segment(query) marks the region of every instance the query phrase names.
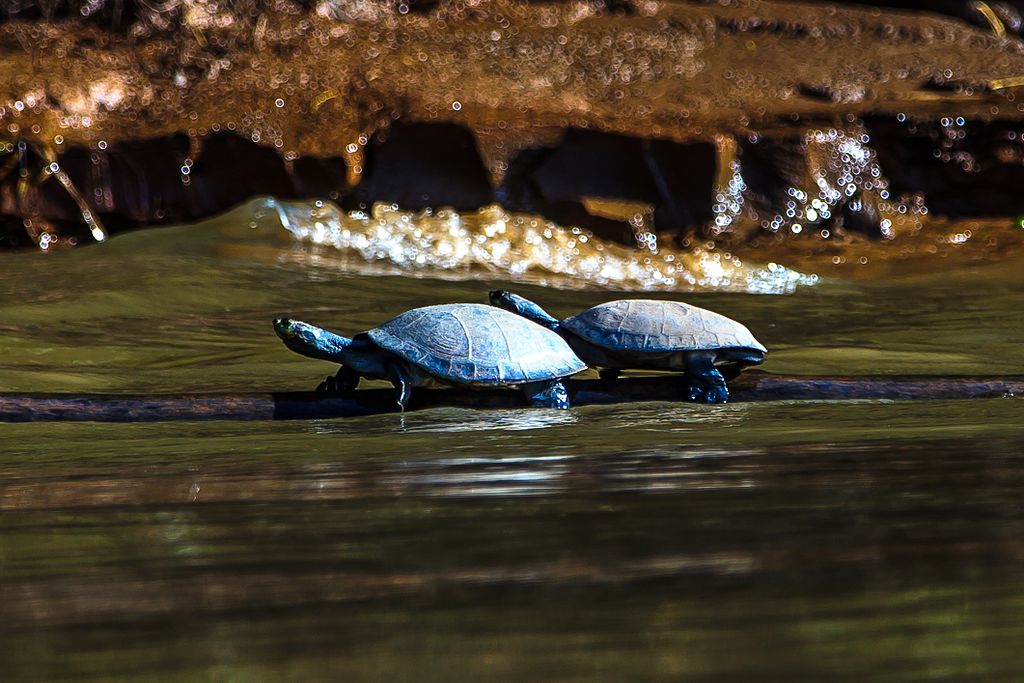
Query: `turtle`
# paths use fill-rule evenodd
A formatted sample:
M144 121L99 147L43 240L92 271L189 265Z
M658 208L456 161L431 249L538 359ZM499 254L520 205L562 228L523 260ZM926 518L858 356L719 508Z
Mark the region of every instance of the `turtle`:
M767 350L744 325L720 314L678 301L639 299L616 300L598 305L561 321L557 320L532 301L506 290L494 290L488 295L492 305L520 315L560 334L580 358L590 366L598 368L601 379L614 379L625 369L635 368L684 371L687 382L687 395L690 401L709 403L726 403L729 395L726 379L735 377L744 367L763 363Z
M328 392L348 392L355 389L361 377L390 380L396 389L396 400L402 411L408 407L412 388L442 385L476 388L521 386L530 405L564 409L569 407L568 393L561 379L585 370L586 366L559 335L522 317L482 304L444 304L411 309L366 332L347 338L301 321L284 318L274 320L275 331L289 349L306 356L340 363L341 367L336 376L327 378L317 389Z

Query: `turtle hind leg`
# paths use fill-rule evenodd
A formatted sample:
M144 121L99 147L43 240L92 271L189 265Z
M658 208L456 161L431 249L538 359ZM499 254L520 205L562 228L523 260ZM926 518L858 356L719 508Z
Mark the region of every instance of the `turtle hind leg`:
M685 359L685 378L688 383L687 390L687 398L691 401L700 403L721 404L728 402L729 393L725 378L714 365L716 354L712 352L703 353L699 352L690 352Z
M621 374L622 370L618 368L603 368L598 371L600 379L605 380L614 380L618 378Z
M343 365L334 376L329 376L318 385L316 389L317 393L345 394L355 390L361 378L359 373Z
M553 380L549 381L530 383L523 386L523 390L530 406L562 409L568 409L570 406L568 392L565 386L561 380Z
M388 378L392 383L396 392L396 402L400 411L404 412L408 407L411 396L411 392L413 383L413 379L406 370L396 365L389 369Z

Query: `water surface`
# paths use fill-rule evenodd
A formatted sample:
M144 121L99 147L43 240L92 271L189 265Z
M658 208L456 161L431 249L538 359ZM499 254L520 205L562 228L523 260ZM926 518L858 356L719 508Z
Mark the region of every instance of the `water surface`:
M1015 680L1024 672L1018 653L1024 634L1024 424L1018 399L931 402L833 401L694 406L656 403L574 409L566 412L438 410L363 418L272 423L0 424L0 672L5 680L797 680ZM295 390L313 387L332 367L288 352L274 337L269 320L284 312L346 332L357 332L412 306L448 301L484 301L488 289L510 284L505 276L408 277L344 270L321 249L241 226L208 225L137 233L64 254L3 256L0 265L0 390L147 393ZM1024 290L1019 261L857 284L829 278L782 296L713 292L687 293L685 299L740 319L772 350L764 370L783 373L1024 373ZM552 289L524 283L516 288L561 315L616 296L615 291Z

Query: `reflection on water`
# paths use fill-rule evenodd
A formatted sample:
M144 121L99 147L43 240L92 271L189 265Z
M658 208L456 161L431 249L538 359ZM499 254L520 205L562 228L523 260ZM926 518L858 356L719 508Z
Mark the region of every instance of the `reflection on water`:
M0 425L0 680L99 681L178 680L895 680L1019 680L1024 629L1024 459L1024 428L1017 399L924 402L828 401L697 406L656 403L578 408L567 411L438 409L407 414L295 422ZM311 388L334 367L286 351L271 330L271 318L292 312L352 334L410 307L443 301L481 301L507 278L466 281L373 277L293 258L317 248L224 223L126 235L89 249L0 263L0 390L143 393L272 391ZM770 347L766 371L858 374L1023 372L1019 263L876 283L824 282L783 297L691 292L686 299L743 320ZM619 295L526 285L520 289L561 316Z
M531 430L574 424L577 418L574 413L567 411L540 411L531 409L511 410L494 410L482 411L454 409L449 411L431 411L425 415L417 412L393 415L395 425L399 430L407 432L449 432L453 433L466 432L477 433L490 430L508 431ZM351 434L354 430L343 421L333 420L310 421L310 429L319 434Z
M341 261L344 267L359 271L381 272L381 265L402 273L421 272L466 278L480 275L480 270L502 277L564 287L603 286L629 290L711 290L777 294L791 292L798 286L815 284L817 279L774 263L766 266L748 265L733 256L698 248L684 252L667 248L639 251L602 240L579 228L563 227L539 217L509 213L496 204L463 214L447 209L417 212L403 211L392 205L376 204L370 213L355 211L346 214L330 201L292 202L268 199L253 207L259 217L261 209L276 212L282 226L299 240L318 245L327 245L358 259Z
M987 436L946 439L863 438L859 430L895 409L894 423L929 415L918 407L853 404L838 423L821 407L754 405L733 429L697 429L688 437L646 429L638 419L672 407L653 405L619 419L611 408L578 410L574 422L466 444L465 432L410 432L395 425L369 437L312 431L304 423L240 425L55 425L54 443L33 443L33 425L13 425L0 436L0 534L4 540L3 657L8 666L30 678L133 679L156 671L173 678L218 676L310 680L337 675L414 677L419 665L448 675L504 679L740 677L771 671L773 681L828 674L851 667L863 679L924 679L930 671L972 670L1003 681L1017 670L1011 653L1020 637L1024 516L1018 503L1024 475L1019 456L1024 437L1012 402L937 402L931 418L945 422L976 420ZM987 655L946 646L959 637L985 646ZM801 423L810 435L828 430L829 440L799 438ZM912 648L893 660L892 639Z

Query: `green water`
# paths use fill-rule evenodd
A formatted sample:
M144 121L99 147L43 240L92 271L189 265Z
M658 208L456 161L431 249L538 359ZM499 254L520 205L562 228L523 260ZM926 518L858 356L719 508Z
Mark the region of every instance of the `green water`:
M874 681L1020 680L1024 625L1024 424L1020 399L897 403L874 401L736 404L716 407L663 404L591 407L563 412L437 410L366 418L301 422L0 425L0 679L101 681L520 680ZM285 351L269 327L274 315L292 314L345 331L358 331L414 305L458 300L478 301L507 280L346 276L331 259L273 235L226 225L142 232L67 254L0 256L0 391L227 392L310 388L332 368ZM685 298L743 320L771 350L765 370L784 373L1024 373L1024 283L1019 262L867 284L830 281L784 296L700 293ZM612 297L615 293L519 287L560 315Z

